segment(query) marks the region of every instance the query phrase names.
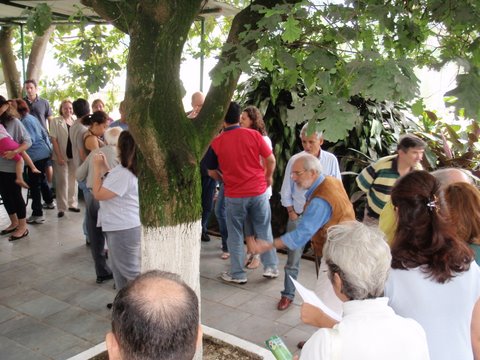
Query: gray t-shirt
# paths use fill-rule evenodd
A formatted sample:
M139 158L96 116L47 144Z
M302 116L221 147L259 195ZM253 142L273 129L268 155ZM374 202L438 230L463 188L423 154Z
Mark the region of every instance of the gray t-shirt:
M80 156L80 152L82 149L86 153L84 142L84 134L87 132L88 128L81 123L78 118L70 128L69 134L71 143L72 143L72 147L73 163L76 168L80 166L83 162Z
M14 119L6 123L5 127L8 133L12 136L13 140L17 142L20 145L25 142L28 143L29 147L30 147L32 143L29 135L27 131L19 119ZM0 157L0 172L15 173L16 163L15 161L6 159Z

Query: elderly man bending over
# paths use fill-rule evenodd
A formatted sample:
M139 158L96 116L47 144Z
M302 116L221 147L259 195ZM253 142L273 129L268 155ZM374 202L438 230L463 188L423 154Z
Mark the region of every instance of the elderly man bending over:
M112 332L107 333L106 342L109 360L192 360L202 339L202 334L199 317L198 299L194 291L175 274L154 270L142 274L119 291L113 304L112 319Z
M352 221L331 227L328 232L328 237L323 252L328 268L328 274L336 295L343 303L343 319L331 328L321 328L304 345L300 359L316 360L327 359L384 360L424 360L429 358L425 332L416 321L398 316L388 305L388 298L383 297L385 283L390 267L391 259L390 250L381 233L358 222ZM302 320L312 325L321 326L328 325L328 317L321 310L305 303L302 307Z

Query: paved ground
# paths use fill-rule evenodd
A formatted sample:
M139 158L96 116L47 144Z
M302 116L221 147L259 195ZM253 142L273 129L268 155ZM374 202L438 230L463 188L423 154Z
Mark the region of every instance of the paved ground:
M6 236L0 238L0 360L66 359L103 341L104 335L109 328L109 312L105 305L113 300L115 294L112 281L99 285L95 283L95 276L89 249L85 244L81 228L83 212L79 214L68 212L64 218L58 219L55 210L46 210L46 224L30 226L30 236L11 244ZM201 264L202 320L207 325L263 346L266 339L275 334L281 336L289 348L294 352L296 343L309 337L315 331L312 327L302 324L299 318L299 303L295 302L288 310L281 312L275 309L283 284L283 273L278 279L268 280L262 277L262 269L249 270L248 283L244 285L225 284L217 276L228 268L228 261L220 259L220 239L213 237L211 242L202 243ZM315 279L315 270L312 262L302 260L301 282L312 289ZM3 206L0 206L0 230L8 226L8 219ZM286 255L279 254L281 267L285 263Z

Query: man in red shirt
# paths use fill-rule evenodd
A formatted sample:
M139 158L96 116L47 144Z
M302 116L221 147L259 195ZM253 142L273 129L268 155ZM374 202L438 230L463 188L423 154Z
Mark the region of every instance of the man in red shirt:
M211 146L206 155L206 165L210 176L224 182L228 238L227 242L231 261L231 271L223 273L221 277L224 281L242 284L248 282L244 268L244 240L243 227L247 214L252 221L256 237L269 241L273 241L271 226L271 211L266 190L272 183L272 177L275 166L275 157L263 138L258 131L240 127L239 122L241 111L240 107L237 103L231 102L224 121L224 131L212 141ZM278 260L275 249L263 254L261 258L264 268L264 277L271 278L278 278Z

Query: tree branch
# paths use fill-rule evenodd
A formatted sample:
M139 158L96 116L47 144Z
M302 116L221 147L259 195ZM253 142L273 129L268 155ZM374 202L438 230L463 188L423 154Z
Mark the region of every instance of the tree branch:
M125 1L96 0L81 0L82 4L93 9L96 12L103 18L111 22L116 27L123 32L129 34L131 26L135 16L135 11L138 1L131 0Z
M248 29L254 30L258 29L258 22L263 19L264 15L253 9L256 6L263 6L267 8L272 8L277 5L282 4L293 4L300 3L302 0L255 0L248 6L237 14L234 19L226 42L226 46L220 55L220 59L212 71L212 73L217 72L229 64L238 62L236 48L241 46L248 50L250 57L258 49L258 45L256 41L250 41L246 43L242 43L240 34ZM194 124L198 131L206 135L199 138L206 143L201 144L202 148L206 148L211 139L218 131L237 85L241 72L239 69L232 69L225 74L225 78L221 84L216 86L211 86L206 98L203 108Z
M2 64L2 68L9 98L16 98L21 97L21 92L20 75L16 67L15 62L15 58L12 47L13 27L2 26L0 30L0 59Z

